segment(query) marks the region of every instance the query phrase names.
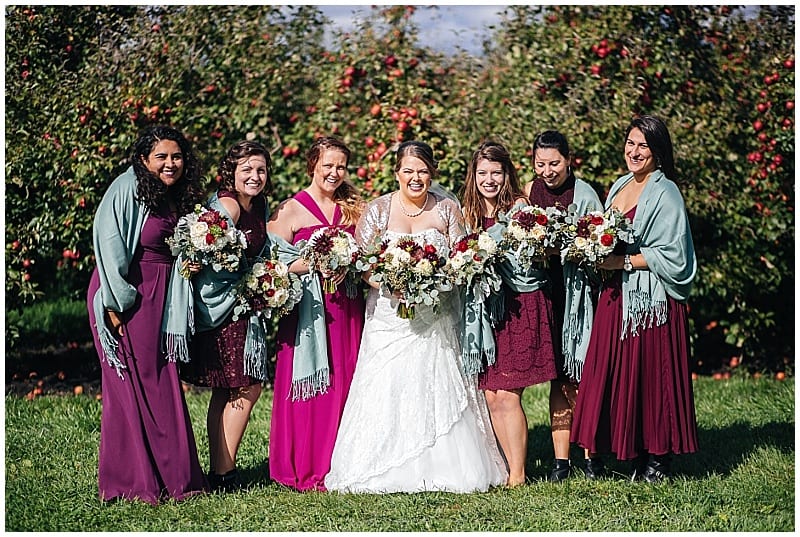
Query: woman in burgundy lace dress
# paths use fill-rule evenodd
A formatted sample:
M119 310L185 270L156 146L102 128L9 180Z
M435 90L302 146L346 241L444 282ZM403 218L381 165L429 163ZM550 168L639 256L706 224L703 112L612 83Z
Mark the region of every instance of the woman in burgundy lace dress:
M527 454L528 424L521 402L523 392L526 387L552 380L556 377L555 358L557 343L553 337L553 312L545 272L535 269L524 269L513 264L514 260L510 259L500 265L504 282L504 315L494 326L495 360L479 374L479 388L484 390L495 434L508 465L509 475L507 484L511 487L525 483L525 462ZM521 190L515 168L507 150L500 143L486 142L479 147L472 157L464 184L462 206L467 226L471 231L488 230L497 223L496 216L509 211L517 203L526 204L527 200Z
M248 335L249 316L244 316L232 321L233 289L247 266L246 261L238 273L221 272L216 274L211 267L205 267L195 280L195 305L197 328L191 347L192 360L185 369L184 377L195 385L211 387L212 393L207 416L210 466L209 480L213 489L231 491L241 487L242 483L236 466L236 454L244 434L253 407L261 394L262 383L266 378L267 352L262 347L258 355L250 360L245 359L245 346ZM267 200L265 194L271 190L270 175L271 158L266 148L257 142L243 141L234 145L220 162L218 174L221 179L219 191L211 198L210 206L226 215L237 228L245 233L247 241L245 256L250 259L264 254L266 243Z

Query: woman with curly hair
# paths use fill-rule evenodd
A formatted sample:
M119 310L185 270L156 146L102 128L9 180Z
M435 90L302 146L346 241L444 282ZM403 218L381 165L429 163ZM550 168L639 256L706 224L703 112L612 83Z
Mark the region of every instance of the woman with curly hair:
M264 256L268 248L266 229L268 210L266 194L271 190L270 172L271 158L267 149L256 141L240 141L232 146L221 160L218 169L220 186L207 205L226 217L229 223L245 233L247 244L244 254L246 258L237 272L215 271L207 265L194 279L196 332L191 345L192 359L184 370L184 378L193 384L212 388L207 417L210 466L209 479L212 489L230 492L242 487L242 482L236 464L236 455L246 429L252 409L260 396L263 381L267 379L267 358L266 345L247 344L263 340L264 329L258 316L243 316L233 321L233 309L237 302L235 288L254 258Z
M303 296L295 311L280 320L277 338L277 357L271 425L269 466L271 479L298 490L324 490L324 479L329 470L334 443L354 372L364 321L365 304L361 289L351 298L342 282L345 274L327 275L311 269L299 255L298 242L309 239L316 230L332 226L353 234L364 205L358 191L348 178L347 168L351 152L342 141L332 137L321 137L314 141L307 154L307 172L311 180L309 186L280 204L268 224L270 240L278 245L279 258L303 280ZM333 294L322 293L320 276L332 278L338 287Z
M131 166L113 181L101 202L94 219L93 242L97 266L93 273L88 290L88 309L95 345L101 361L110 366L101 368L103 397L98 479L101 500L137 499L153 504L169 498L178 500L208 490L198 459L195 440L179 377L177 359L187 359L184 345L169 333L168 327L179 326L177 333L186 333L190 320L188 295L180 294L185 287L165 239L171 236L179 216L191 211L201 198L199 163L188 140L177 130L162 125L146 129L131 150Z

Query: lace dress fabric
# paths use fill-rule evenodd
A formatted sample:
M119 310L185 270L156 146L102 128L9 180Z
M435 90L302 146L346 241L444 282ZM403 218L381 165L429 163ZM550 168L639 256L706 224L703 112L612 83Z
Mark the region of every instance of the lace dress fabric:
M248 317L243 317L234 322L230 317L216 328L206 332L198 332L191 342L192 360L187 364L182 365L182 376L194 385L219 388L242 388L261 383L264 380L244 374L244 350L247 333ZM251 260L260 253L266 241L265 201L263 197L258 197L253 200L253 205L248 212L240 204L240 216L237 228L245 233L247 240L246 257ZM236 199L236 194L228 191L220 191L218 196Z
M463 371L457 327L460 305L457 293L447 293L437 315L428 307L418 306L413 320L402 319L396 314L397 300L373 288L368 295L365 325L355 373L332 456L331 469L325 480L326 489L345 492L376 493L438 491L463 492L482 491L505 482L507 475L505 465L496 443L484 397L478 390L476 380L468 378ZM441 230L430 229L413 235L445 252L451 242ZM385 230L380 236L389 240L405 234ZM361 228L360 238L367 241L372 234Z

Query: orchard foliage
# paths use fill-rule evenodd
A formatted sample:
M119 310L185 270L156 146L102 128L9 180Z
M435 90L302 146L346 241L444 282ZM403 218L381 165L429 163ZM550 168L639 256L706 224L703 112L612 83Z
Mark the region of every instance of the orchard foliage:
M93 265L91 235L94 212L109 183L127 166L127 149L145 125L169 122L189 135L205 163L208 190L216 185L216 163L228 146L241 139L257 139L273 150L273 206L308 184L304 154L315 137L326 133L342 137L352 150L351 177L367 199L393 189L392 148L405 139L421 139L431 144L440 162L440 183L458 193L471 152L487 137L502 141L510 148L524 181L531 180L530 147L536 133L553 127L563 131L571 141L575 173L594 185L603 199L613 180L625 172L622 148L624 129L635 113L651 113L665 118L672 134L700 268L690 303L697 371L711 371L732 360L756 368L782 369L793 362L794 291L794 8L790 6L738 7L712 6L513 6L491 32L483 56L443 55L420 42L414 18L415 6L372 8L352 33L332 35L329 23L315 6L6 6L6 308L18 310L43 297L83 297Z

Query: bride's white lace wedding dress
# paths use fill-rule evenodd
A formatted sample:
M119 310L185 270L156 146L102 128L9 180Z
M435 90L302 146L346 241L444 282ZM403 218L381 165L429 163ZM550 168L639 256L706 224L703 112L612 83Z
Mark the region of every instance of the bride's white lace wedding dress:
M325 479L326 488L333 491L374 493L436 491L468 492L481 491L506 482L507 474L504 461L497 447L483 393L478 390L476 380L468 378L463 371L457 329L460 311L457 293L448 293L437 315L428 307L417 306L414 320L401 319L396 313L397 301L371 288L367 302L366 319L356 369L332 456L331 470ZM445 252L449 247L447 239L439 230L431 229L413 235ZM383 237L390 240L401 234L386 230Z

